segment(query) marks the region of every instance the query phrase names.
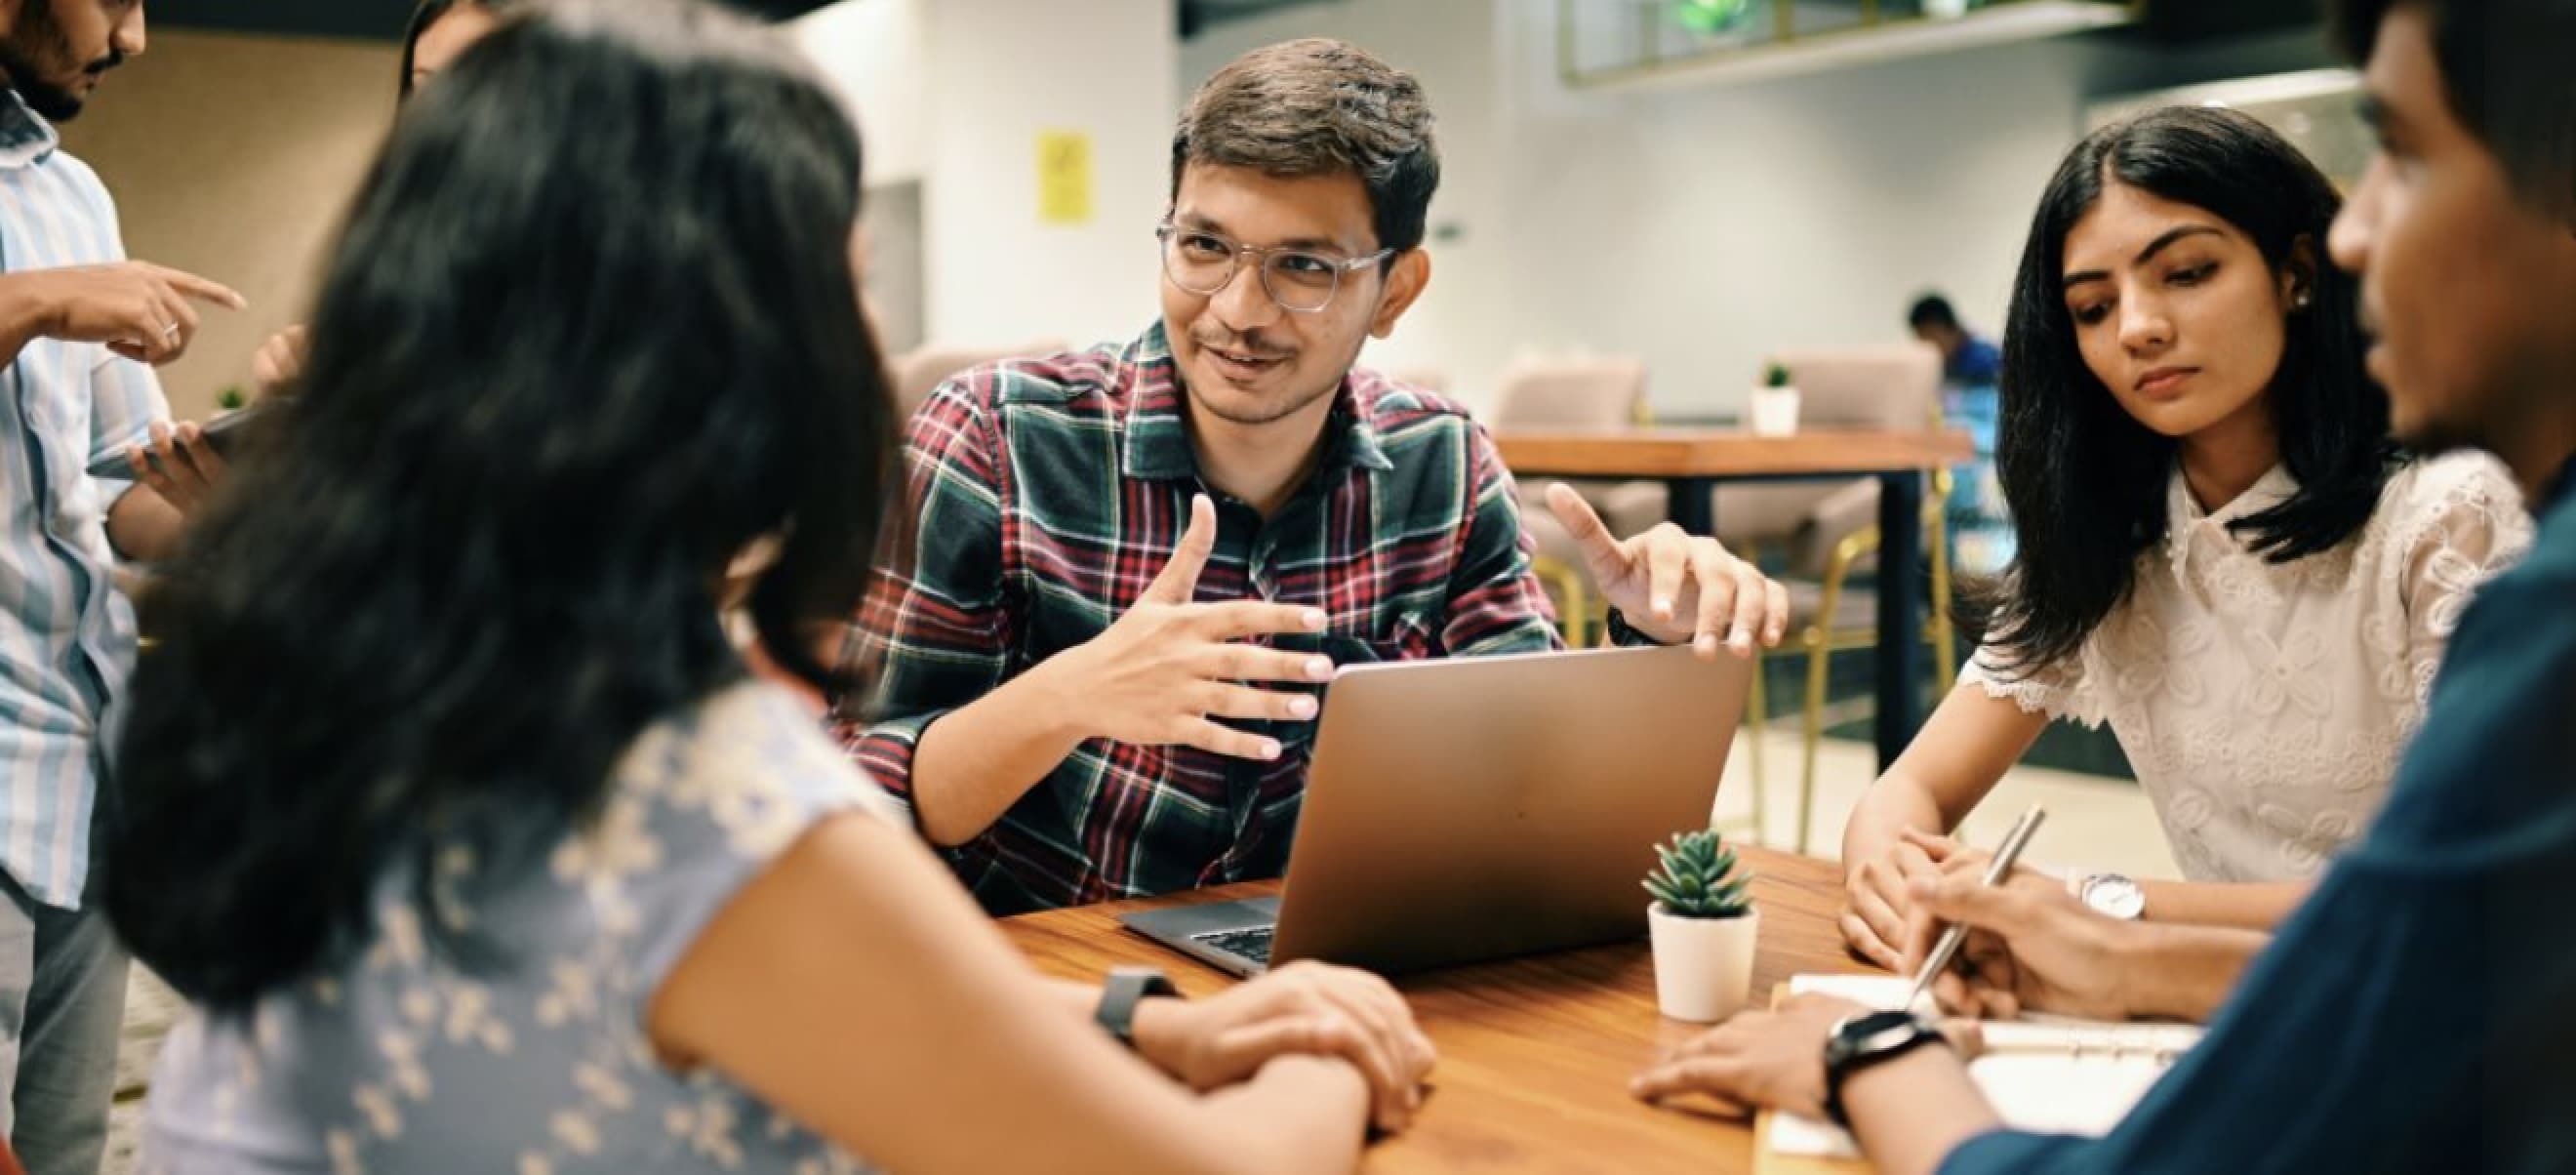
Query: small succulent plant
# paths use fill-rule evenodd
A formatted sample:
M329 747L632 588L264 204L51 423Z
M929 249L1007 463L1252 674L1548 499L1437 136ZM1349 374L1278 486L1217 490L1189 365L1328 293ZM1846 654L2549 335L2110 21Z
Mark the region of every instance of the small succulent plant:
M1776 388L1791 386L1792 374L1785 365L1775 362L1766 364L1763 386Z
M1676 834L1668 845L1654 846L1661 864L1644 879L1643 887L1673 915L1691 918L1719 919L1741 917L1752 911L1748 889L1752 875L1735 876L1736 851L1725 846L1716 830L1701 830Z
M246 406L247 400L239 385L225 387L217 395L216 403L218 408L226 411L237 410Z

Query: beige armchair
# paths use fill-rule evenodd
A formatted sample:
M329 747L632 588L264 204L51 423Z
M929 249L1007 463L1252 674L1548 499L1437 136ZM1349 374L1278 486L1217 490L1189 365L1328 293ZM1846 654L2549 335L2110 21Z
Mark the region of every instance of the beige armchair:
M1634 427L1645 416L1646 367L1632 357L1518 363L1503 375L1488 423L1498 431L1613 431ZM1545 502L1546 480L1519 486L1519 503L1524 526L1539 542L1537 571L1555 601L1568 644L1579 646L1591 643L1603 618L1577 546ZM1572 481L1567 483L1590 503L1615 535L1626 538L1664 519L1668 503L1663 486L1651 481Z

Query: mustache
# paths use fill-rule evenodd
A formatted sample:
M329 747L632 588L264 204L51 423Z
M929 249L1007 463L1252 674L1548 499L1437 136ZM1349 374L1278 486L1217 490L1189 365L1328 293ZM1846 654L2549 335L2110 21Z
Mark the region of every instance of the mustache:
M1262 360L1284 359L1289 353L1289 349L1269 344L1257 333L1230 339L1214 337L1204 333L1192 332L1193 341L1203 350L1214 350L1246 355Z
M128 57L120 50L111 50L108 54L85 67L84 73L93 78L124 65Z

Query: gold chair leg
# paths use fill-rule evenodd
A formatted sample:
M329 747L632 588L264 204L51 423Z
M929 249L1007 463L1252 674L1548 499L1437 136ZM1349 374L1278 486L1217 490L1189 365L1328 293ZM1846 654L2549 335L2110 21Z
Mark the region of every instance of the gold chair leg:
M1531 571L1544 585L1553 587L1560 601L1558 622L1561 635L1569 648L1579 649L1589 646L1590 602L1588 589L1581 573L1574 568L1556 559L1541 556L1533 560Z
M1839 599L1854 563L1879 547L1880 535L1875 525L1858 529L1838 542L1824 576L1818 614L1805 636L1809 660L1803 727L1802 766L1796 852L1809 852L1817 784L1816 761L1822 735L1822 714L1826 699L1829 658L1836 645L1832 624L1839 611Z
M1757 842L1767 843L1767 773L1765 759L1766 730L1770 712L1766 683L1766 662L1764 652L1757 642L1751 656L1751 677L1745 715L1736 740L1746 746L1749 783L1752 790L1750 800L1750 833Z
M1930 556L1931 640L1936 652L1936 679L1941 695L1946 696L1954 686L1959 661L1953 617L1953 595L1952 568L1946 522L1946 502L1953 484L1953 473L1945 467L1935 470L1932 478L1933 492L1926 520Z

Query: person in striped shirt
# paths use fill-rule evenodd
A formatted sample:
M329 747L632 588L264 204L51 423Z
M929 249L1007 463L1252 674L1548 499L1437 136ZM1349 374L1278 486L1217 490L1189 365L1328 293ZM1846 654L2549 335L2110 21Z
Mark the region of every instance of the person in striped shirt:
M939 388L912 421L907 445L916 531L896 544L854 629L848 656L881 663L880 686L839 706L844 742L995 915L1278 875L1300 808L1320 688L1337 664L1559 648L1506 472L1489 437L1458 406L1353 365L1367 338L1389 336L1431 278L1423 231L1439 168L1429 108L1415 79L1344 43L1308 39L1256 50L1219 71L1191 100L1172 142L1172 205L1160 229L1162 320L1130 344L972 369ZM1549 502L1580 540L1625 642L1693 643L1708 658L1779 640L1787 611L1779 588L1716 543L1667 525L1619 542L1571 491L1557 486Z
M0 647L0 1128L34 1175L94 1172L101 1161L123 1005L125 957L89 897L91 834L100 797L102 735L131 670L137 635L132 609L110 578L116 555L147 561L165 555L222 468L194 425L173 426L151 367L184 355L199 324L198 303L240 309L241 296L207 279L125 258L113 201L92 170L62 150L53 124L76 116L106 73L146 47L140 0L26 0L0 9L0 362L8 363L0 400ZM124 452L133 480L91 477L88 467Z

